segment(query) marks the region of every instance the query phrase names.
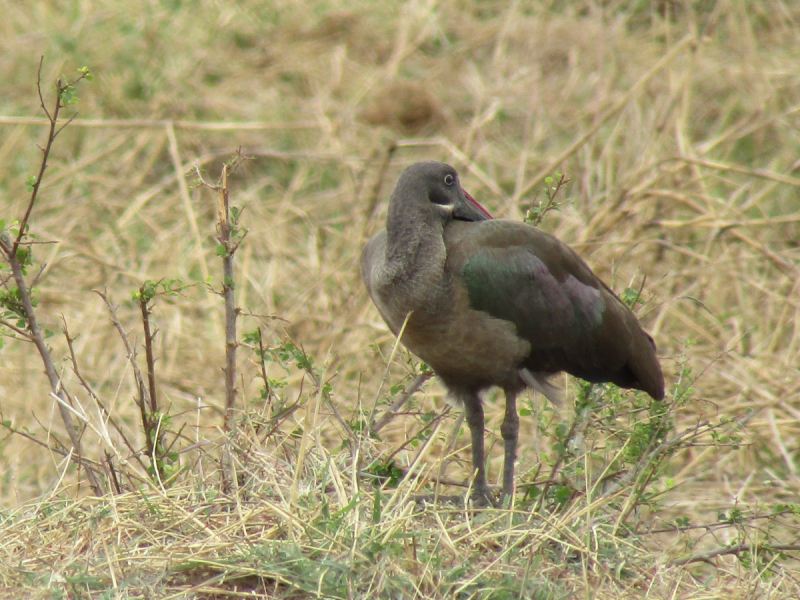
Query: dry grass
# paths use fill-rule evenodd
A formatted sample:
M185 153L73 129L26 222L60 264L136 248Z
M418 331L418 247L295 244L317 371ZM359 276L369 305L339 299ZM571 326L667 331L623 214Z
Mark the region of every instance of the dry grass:
M800 7L789 1L419 1L398 4L336 1L308 3L150 2L135 7L111 2L3 3L0 67L5 84L0 110L0 219L20 218L28 199L24 181L37 170L45 129L37 123L36 64L46 54L44 81L87 64L97 77L79 90L79 118L58 139L31 224L41 271L39 319L58 334L49 340L66 384L80 398L95 429L83 435L93 461L115 454L126 493L89 498L80 473L61 456L18 434L0 441L0 585L17 597L215 597L254 594L279 597L376 597L797 598L800 594L793 552L738 558L720 552L738 544L800 544L792 505L800 489L796 461L800 438L800 133ZM472 515L448 506L418 507L408 495L430 490L447 458L446 482L467 479L468 437L449 438L457 412L428 423L444 407L442 389L431 381L374 441L358 439L358 428L377 402L382 410L419 367L402 349L385 371L394 340L365 296L356 269L364 238L382 225L387 196L401 168L424 157L450 161L460 169L465 188L496 215L520 219L547 175L561 170L571 177L560 212L550 212L541 225L575 247L616 290L646 280L641 318L657 340L667 380L673 388L683 364L696 376L690 402L680 407L676 431L728 419L743 424L744 444L737 449L704 436L671 458L659 506L637 512L635 534L622 538L615 523L626 495L579 500L558 512L520 510ZM141 345L141 326L130 294L146 280L221 281L214 239L215 195L181 184L196 164L214 178L238 146L252 158L232 179L232 200L246 207L242 220L249 232L235 260L242 331L261 329L273 348L290 338L303 346L331 387L331 402L292 361L269 363L269 376L285 383L265 408L253 348L239 349L241 426L234 435L222 432L224 341L222 299L201 285L156 302L158 390L177 430L180 471L166 486L154 483L130 457L118 433L104 439L101 419L71 368L59 316L66 318L83 375L137 449L145 446L134 402L135 387L123 345L94 289L107 289L132 340ZM41 441L64 434L39 362L30 345L7 338L0 352L1 419ZM531 416L522 420L519 472L523 484L537 482L540 451L552 452L552 441ZM390 456L411 477L378 501L358 468ZM224 444L232 446L240 489L222 495L217 467ZM499 475L499 410L489 398L490 475ZM281 421L267 409L297 401L298 408ZM587 446L606 443L599 431L587 433ZM398 143L384 174L381 167L392 143ZM669 530L679 518L699 527Z

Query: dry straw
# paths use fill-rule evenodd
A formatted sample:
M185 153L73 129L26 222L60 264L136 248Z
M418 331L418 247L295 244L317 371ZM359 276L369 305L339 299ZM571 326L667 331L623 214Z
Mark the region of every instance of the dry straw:
M71 7L6 5L0 59L5 91L0 112L0 220L22 219L30 196L24 182L39 169L47 123L36 110L36 65L30 57L46 54L42 76L46 98L57 75L87 64L96 80L78 88L78 117L57 137L29 223L36 260L28 274L55 367L55 390L14 315L1 314L0 409L6 429L0 452L0 597L550 598L800 598L797 573L800 416L800 199L797 72L800 10L791 2L518 1L514 2L302 3L150 3L124 8L88 1ZM511 510L468 510L469 450L457 411L445 411L442 389L388 332L362 290L356 261L365 237L383 225L386 198L401 168L426 157L449 161L459 168L465 188L496 215L519 219L543 198L544 177L565 172L570 181L540 225L573 246L615 290L643 288L638 314L656 339L671 394L662 414L631 396L591 395L587 410L552 412L532 397L523 404L517 496ZM233 259L238 335L235 422L225 429L225 322L215 193L194 181L196 169L211 183L238 147L248 160L229 178L229 198L247 235ZM499 407L489 394L486 426L492 478L500 473ZM150 307L154 359L147 364L140 305L130 296L157 281ZM141 426L139 399L151 369L160 407L150 429ZM82 459L97 479L88 483L59 413L81 425ZM656 421L672 428L643 443L634 433ZM0 291L13 286L3 262Z

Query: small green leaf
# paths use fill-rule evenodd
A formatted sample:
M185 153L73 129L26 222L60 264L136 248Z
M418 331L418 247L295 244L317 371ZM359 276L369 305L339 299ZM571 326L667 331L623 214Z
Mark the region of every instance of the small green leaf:
M638 290L629 287L624 289L621 295L622 300L629 308L633 308L637 303L642 303L642 300Z
M89 72L89 68L86 66L84 66L80 68L79 67L78 71L86 81L92 81L93 79L93 75Z
M62 103L67 106L74 104L78 101L78 97L76 95L76 88L72 85L68 85L60 90L59 97Z
M379 523L381 520L381 496L380 492L376 490L374 497L373 505L372 510L372 518L374 523Z

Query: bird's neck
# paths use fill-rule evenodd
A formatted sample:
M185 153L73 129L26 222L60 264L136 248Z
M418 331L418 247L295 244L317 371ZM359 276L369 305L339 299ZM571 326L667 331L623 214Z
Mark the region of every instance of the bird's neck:
M390 297L386 300L393 306L396 313L402 315L413 313L407 331L410 336L419 328L427 329L431 324L441 321L449 302L449 280L445 273L446 253L442 232L443 227L440 221L436 227L409 227L401 225L392 230L387 222L387 246L385 275L387 284L386 289L391 290ZM398 322L394 325L398 328L403 324Z
M443 239L443 226L441 222L425 223L413 222L406 219L390 219L387 223L387 263L396 274L407 279L430 275L425 272L434 269L441 271L443 269L446 252Z

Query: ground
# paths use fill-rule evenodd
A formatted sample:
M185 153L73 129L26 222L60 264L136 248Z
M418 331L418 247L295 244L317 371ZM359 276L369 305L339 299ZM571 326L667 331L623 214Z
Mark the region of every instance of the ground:
M800 159L800 6L793 2L596 0L239 2L163 0L131 5L96 0L52 2L2 4L0 131L0 229L12 230L27 209L49 131L36 88L40 60L44 103L51 110L56 79L73 80L86 65L94 79L79 82L62 118L78 115L56 138L29 222L33 256L27 277L58 373L74 401L85 457L99 466L99 491L58 443L70 443L41 360L9 306L10 270L1 260L0 391L0 586L9 597L276 597L565 598L796 598L800 425ZM474 511L433 495L466 496L469 473L468 435L423 365L396 344L359 282L358 255L367 237L383 226L388 196L402 168L421 159L445 160L458 167L465 189L497 217L538 219L561 173L567 180L538 224L572 246L613 289L636 302L635 312L656 341L669 392L663 405L612 389L588 390L568 379L568 407L555 411L533 394L522 400L518 490L512 510ZM146 281L158 282L151 310L161 456L151 465L131 360L99 291L107 294L146 380L148 371L138 294ZM216 191L209 189L238 148L245 159L229 174L229 202L240 209L233 281L223 279ZM233 283L238 314L237 409L225 429L225 283ZM486 428L492 484L500 478L502 396L488 395ZM410 387L420 388L395 415L389 409Z

